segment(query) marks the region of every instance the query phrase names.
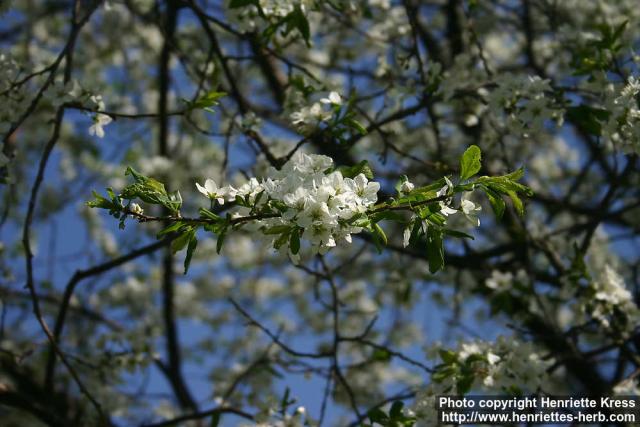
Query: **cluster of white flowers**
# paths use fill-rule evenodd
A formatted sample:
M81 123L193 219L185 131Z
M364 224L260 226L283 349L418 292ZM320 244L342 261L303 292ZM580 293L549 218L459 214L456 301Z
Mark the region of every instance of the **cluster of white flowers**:
M296 6L299 6L303 12L307 11L309 7L313 5L313 1L311 0L259 0L260 6L265 15L271 17L283 17L292 12Z
M260 11L256 5L252 4L237 9L233 9L230 17L234 20L239 29L247 32L254 31L259 28L262 21L273 22L280 20L293 12L296 7L299 7L302 12L306 15L310 9L314 6L315 0L259 0Z
M466 192L462 194L460 202L460 208L458 209L451 207L451 199L439 202L440 208L440 213L446 217L461 212L470 223L477 227L481 224L477 213L481 211L481 206L475 204L475 203L468 199L468 193ZM441 197L450 193L454 186L449 179L445 176L446 185L441 188L436 194L437 197Z
M430 84L438 83L438 91L442 96L445 101L449 101L460 91L464 91L469 90L472 86L475 90L480 83L486 81L486 76L484 72L475 66L475 60L472 55L465 53L455 56L453 64L445 69L440 63L436 63L429 67L428 74L428 80Z
M351 235L362 231L361 227L351 225L347 222L356 215L365 213L369 207L376 203L380 184L376 182L370 182L363 173L351 178L345 178L340 171L326 172L333 167L333 160L329 157L321 155L308 155L299 152L279 170L270 169L268 178L259 181L254 177L237 189L232 186L218 187L214 180L208 179L204 185L196 184L199 191L209 198L221 204L235 200L237 196L248 199L250 203L254 203L258 195L264 192L259 201L260 206L271 200L280 201L286 208L280 217L263 219L255 223L258 227L265 230L280 226L296 226L303 230L302 238L310 242L313 250L323 253L341 241L351 243ZM243 214L242 208L237 214Z
M445 218L456 214L461 213L468 222L477 227L481 224L478 215L482 207L468 199L470 193L464 192L460 199L460 204L459 208L453 208L453 197L448 197L444 200L439 202L440 212ZM407 247L409 244L414 221L419 221L418 215L413 215L411 220L408 225L404 230L403 235L403 247ZM448 177L444 177L445 184L441 189L436 192L436 197L444 197L453 193L454 186ZM408 194L415 189L415 185L408 180L401 183L400 188L400 194ZM421 220L422 231L426 233L429 226L428 220Z
M495 343L482 342L461 343L457 353L460 360L465 361L470 357L476 355L486 356L486 360L475 361L478 365L477 385L488 391L511 391L516 389L523 391L536 392L544 383L547 368L552 364L547 360L543 359L532 343L524 342L515 339L499 336Z
M293 413L285 412L284 414L271 408L262 411L257 416L257 423L253 424L241 424L241 426L248 427L302 427L312 425L311 420L307 415L306 407L298 406L291 412ZM278 403L274 402L273 407L277 407Z
M627 318L625 323L628 327L633 328L640 322L640 311L634 301L631 293L626 287L623 278L612 268L606 264L604 271L599 278L590 284L592 295L587 296L583 302L582 307L583 311L588 312L606 328L611 326L611 317L617 313L624 314Z
M324 122L328 121L333 115L332 111L324 109L323 105L342 105L342 97L336 92L330 92L329 96L321 99L320 102L316 102L309 106L302 107L299 111L293 112L290 116L293 124L303 129L312 129Z
M493 270L490 277L485 281L485 286L491 289L496 292L506 291L512 288L514 282L526 283L528 279L526 272L521 269L517 271L516 275L510 272L502 272L498 270Z
M226 186L218 187L217 183L212 179L206 179L204 185L196 184L198 191L210 199L217 201L220 205L224 205L225 201L235 201L237 196L238 197L248 198L249 202L253 202L258 193L262 192L264 189L261 183L255 178L251 178L248 182L237 188L230 185Z
M632 76L628 79L627 83L615 97L611 97L605 105L605 108L609 114L608 120L603 127L603 136L607 142L611 142L613 146L618 147L625 152L633 152L640 153L640 112L637 97L640 92L640 79Z
M407 34L411 31L411 27L408 21L406 11L403 6L397 5L392 7L388 1L378 1L374 2L370 2L368 6L377 6L384 10L385 19L375 23L367 30L370 37L374 39L383 40L394 37L403 36Z
M637 380L635 376L624 380L617 384L613 388L613 394L620 396L640 396L640 388Z
M549 120L555 120L559 125L563 124L564 110L555 105L555 101L544 94L552 91L549 80L534 76L513 76L501 78L496 89L487 92L488 103L491 111L495 113L503 110L507 115L506 127L509 133L519 136L527 136L543 131L545 122Z
M543 359L538 349L534 347L532 343L522 341L509 337L499 336L495 343L480 341L461 343L455 353L458 364L470 363L474 374L474 379L471 385L471 390L484 392L485 394L498 393L521 393L525 395L534 393L549 382L547 370L554 361ZM456 385L460 378L458 374L454 374L441 381L434 381L418 393L413 407L418 419L418 426L437 425L436 396L447 394L457 394ZM439 344L427 352L431 358L436 358L440 348Z
M4 54L0 54L0 94L2 101L0 104L0 133L2 136L11 129L11 125L18 118L20 113L26 109L30 101L29 97L21 87L16 88L12 86L13 82L19 79L20 70L16 62L10 57Z
M262 121L260 117L256 116L255 113L250 111L237 120L238 123L241 128L246 131L256 131L261 127Z

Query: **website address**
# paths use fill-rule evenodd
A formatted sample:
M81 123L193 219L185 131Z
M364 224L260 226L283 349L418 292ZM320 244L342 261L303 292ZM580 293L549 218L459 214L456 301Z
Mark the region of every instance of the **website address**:
M507 413L489 413L478 411L469 411L464 413L452 411L440 411L440 422L444 424L472 424L477 423L492 424L515 423L568 423L632 423L636 423L636 414L631 413L615 414L597 412L581 413L583 412L572 413L550 412L526 413L515 412Z

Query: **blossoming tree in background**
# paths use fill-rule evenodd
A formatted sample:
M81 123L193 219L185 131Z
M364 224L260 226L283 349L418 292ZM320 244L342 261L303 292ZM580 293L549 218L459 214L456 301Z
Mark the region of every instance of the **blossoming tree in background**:
M640 12L635 1L313 0L62 0L0 2L0 136L3 142L0 157L0 424L25 426L304 425L431 426L436 422L435 396L472 394L631 395L638 394L639 351L640 83Z

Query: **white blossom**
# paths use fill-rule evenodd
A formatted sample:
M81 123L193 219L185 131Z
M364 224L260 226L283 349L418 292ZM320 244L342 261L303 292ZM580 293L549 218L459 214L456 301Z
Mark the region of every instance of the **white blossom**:
M609 265L605 265L604 271L597 280L594 280L590 285L593 297L583 300L582 307L583 311L589 313L605 327L611 327L612 316L616 311L624 314L626 318L626 323L618 325L623 327L633 329L640 320L640 311L634 301L631 293L627 288L622 277Z
M90 135L94 135L100 138L104 138L105 134L103 127L107 125L112 122L112 118L108 115L99 113L93 117L93 124L89 127L89 131L88 131Z
M400 187L400 191L405 194L409 193L414 190L415 186L415 185L408 180L404 180L401 185Z
M482 210L481 206L477 205L468 199L468 193L464 192L462 196L461 201L461 206L460 208L466 219L470 221L474 226L479 227L480 225L480 220L477 214Z
M130 204L129 208L132 213L139 215L142 215L144 212L143 208L138 204L136 203L131 203L131 206Z
M197 183L196 184L198 191L208 198L216 200L219 204L224 204L225 200L224 195L228 193L228 190L221 188L219 189L215 181L211 179L206 179L204 186Z
M327 98L323 98L319 101L322 103L327 104L337 105L341 105L342 101L341 97L337 92L333 91L331 92L330 92Z

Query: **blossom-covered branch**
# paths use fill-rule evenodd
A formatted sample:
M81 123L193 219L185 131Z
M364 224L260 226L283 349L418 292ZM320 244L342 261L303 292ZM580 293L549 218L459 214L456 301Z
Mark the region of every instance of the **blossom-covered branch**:
M182 199L179 192L167 193L164 185L129 168L126 172L136 181L117 195L109 188L107 199L94 192L95 199L87 204L91 207L106 209L124 225L128 216L142 222L157 221L170 222L168 226L158 233L158 237L171 233L179 234L173 245L175 251L186 248L185 273L197 244L196 231L200 228L217 235L219 252L227 233L241 227L259 233L270 239L275 249L286 249L295 261L301 249L306 244L312 253L325 253L336 245L352 243L352 235L367 230L372 234L379 249L387 243L387 236L379 223L384 220L402 224L405 228L403 239L403 246L425 240L430 269L433 274L444 266L444 250L443 237L447 235L460 238L474 238L468 234L447 227L447 216L461 213L476 226L481 225L476 213L481 209L468 196L475 191L482 191L487 194L497 216L503 215L505 204L502 195L510 197L517 211L522 214L524 209L519 194L531 195L527 187L516 182L522 177L522 170L503 176L473 178L481 168L479 147L472 146L461 156L459 181L455 186L447 176L427 186L417 187L404 176L396 186L397 195L384 203L377 203L380 183L370 180L374 177L367 162L350 167L335 168L331 158L321 155L309 155L299 152L279 170L272 167L266 179L253 178L237 188L230 185L220 187L210 178L202 185L196 183L197 190L210 200L210 207L200 207L198 218L183 217L181 213ZM151 205L160 205L172 212L169 216L148 216L136 201ZM214 213L215 208L226 204L232 205L224 217ZM455 208L455 195L462 192L459 206ZM400 215L397 211L407 211L410 215Z

